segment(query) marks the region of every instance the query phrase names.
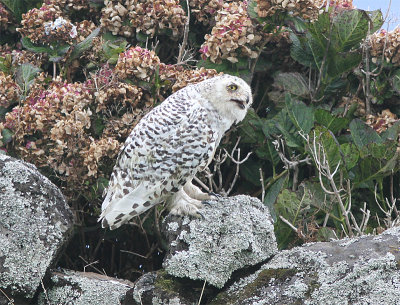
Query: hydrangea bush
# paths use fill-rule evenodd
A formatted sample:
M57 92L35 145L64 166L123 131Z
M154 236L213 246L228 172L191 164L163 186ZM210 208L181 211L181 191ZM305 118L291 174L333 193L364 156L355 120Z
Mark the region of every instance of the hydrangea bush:
M136 219L136 226L126 226L114 232L102 232L96 221L102 200L101 193L107 183L120 147L132 129L145 114L174 92L186 86L223 73L238 75L253 85L254 107L241 125L231 131L222 141L222 148L234 153L225 160L219 151L208 172L198 175L207 188L224 193L246 193L260 198L269 207L274 218L279 246L285 248L304 242L378 232L399 222L399 170L398 153L400 76L399 27L390 32L379 30L384 20L380 11L368 12L356 9L350 0L261 0L239 1L201 0L177 1L107 0L17 1L0 0L0 148L3 152L32 162L62 189L75 213L78 232L60 263L75 270L96 261L98 265L92 267L120 277L135 279L144 271L158 269L162 252L157 222L164 215L161 206ZM238 149L252 155L237 168L235 163Z

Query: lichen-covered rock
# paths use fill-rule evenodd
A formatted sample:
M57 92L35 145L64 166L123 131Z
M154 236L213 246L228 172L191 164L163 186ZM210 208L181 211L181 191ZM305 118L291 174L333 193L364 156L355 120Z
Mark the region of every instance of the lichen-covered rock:
M57 304L91 305L114 305L121 304L125 297L126 292L134 286L132 282L125 280L121 280L90 272L81 272L66 270L61 271L63 272L52 272L50 287L46 287L46 294L42 292L39 296L38 305Z
M146 304L169 305L197 305L202 291L202 284L194 281L169 276L163 269L156 272L150 272L145 274L135 282L135 287L127 292L123 305L139 305ZM215 295L215 288L207 286L203 292L202 299L204 305L210 298L210 295Z
M257 198L242 195L237 197L221 198L216 201L212 201L210 205L205 205L201 212L205 219L196 219L176 217L171 215L167 217L163 224L163 230L169 240L170 248L163 265L169 274L178 277L187 277L191 279L204 281L219 288L223 287L235 270L254 265L264 261L278 252L277 248L272 219L268 210Z
M48 268L52 264L64 242L68 239L70 230L72 226L72 214L60 190L45 177L39 173L34 165L0 154L0 288L11 298L16 300L32 298L40 284Z
M260 305L285 304L369 304L392 305L400 304L400 227L395 227L378 236L363 236L358 238L308 244L281 252L254 274L233 284L225 291L221 293L209 304L216 305L245 305L256 304Z

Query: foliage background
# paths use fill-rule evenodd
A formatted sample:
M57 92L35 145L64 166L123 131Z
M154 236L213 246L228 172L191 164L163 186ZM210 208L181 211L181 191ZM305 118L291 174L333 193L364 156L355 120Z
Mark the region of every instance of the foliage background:
M211 167L199 175L199 183L207 190L229 195L244 193L258 197L269 207L274 218L278 242L281 249L311 241L327 241L333 238L379 232L398 223L399 169L398 154L400 74L399 29L388 32L379 29L383 23L382 12L353 9L351 1L281 1L271 0L227 1L207 0L171 1L109 0L15 1L1 0L0 6L0 147L6 153L32 162L64 192L75 214L76 232L60 263L61 267L79 270L86 269L133 280L145 272L158 269L162 261L164 244L159 231L159 224L166 212L162 206L138 217L133 226L126 226L114 231L102 230L97 222L104 191L120 147L133 127L145 114L171 94L187 85L223 73L238 75L252 84L255 103L245 120L226 135Z

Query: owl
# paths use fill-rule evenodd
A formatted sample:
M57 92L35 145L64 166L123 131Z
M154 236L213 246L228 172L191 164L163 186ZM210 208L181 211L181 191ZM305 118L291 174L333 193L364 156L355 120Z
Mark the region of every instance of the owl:
M204 200L210 199L210 195L201 191L198 187L192 184L192 180L198 171L205 169L212 160L215 152L225 132L234 124L242 121L252 103L252 96L250 86L240 78L225 74L190 85L176 92L142 118L132 131L120 152L111 176L109 185L105 192L105 198L102 204L102 212L99 219L104 227L117 228L155 205L163 202L167 204L172 214L198 216Z

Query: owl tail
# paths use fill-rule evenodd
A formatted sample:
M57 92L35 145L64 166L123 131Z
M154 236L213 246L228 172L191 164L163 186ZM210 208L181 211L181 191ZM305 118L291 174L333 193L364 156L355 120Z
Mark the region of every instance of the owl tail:
M106 197L104 202L102 206L103 210L98 220L102 225L103 228L108 227L112 230L117 228L130 220L134 217L144 212L154 205L152 204L147 204L149 195L150 195L148 190L146 191L144 187L140 185L129 193L120 199L115 199L108 202L105 202L111 199Z

